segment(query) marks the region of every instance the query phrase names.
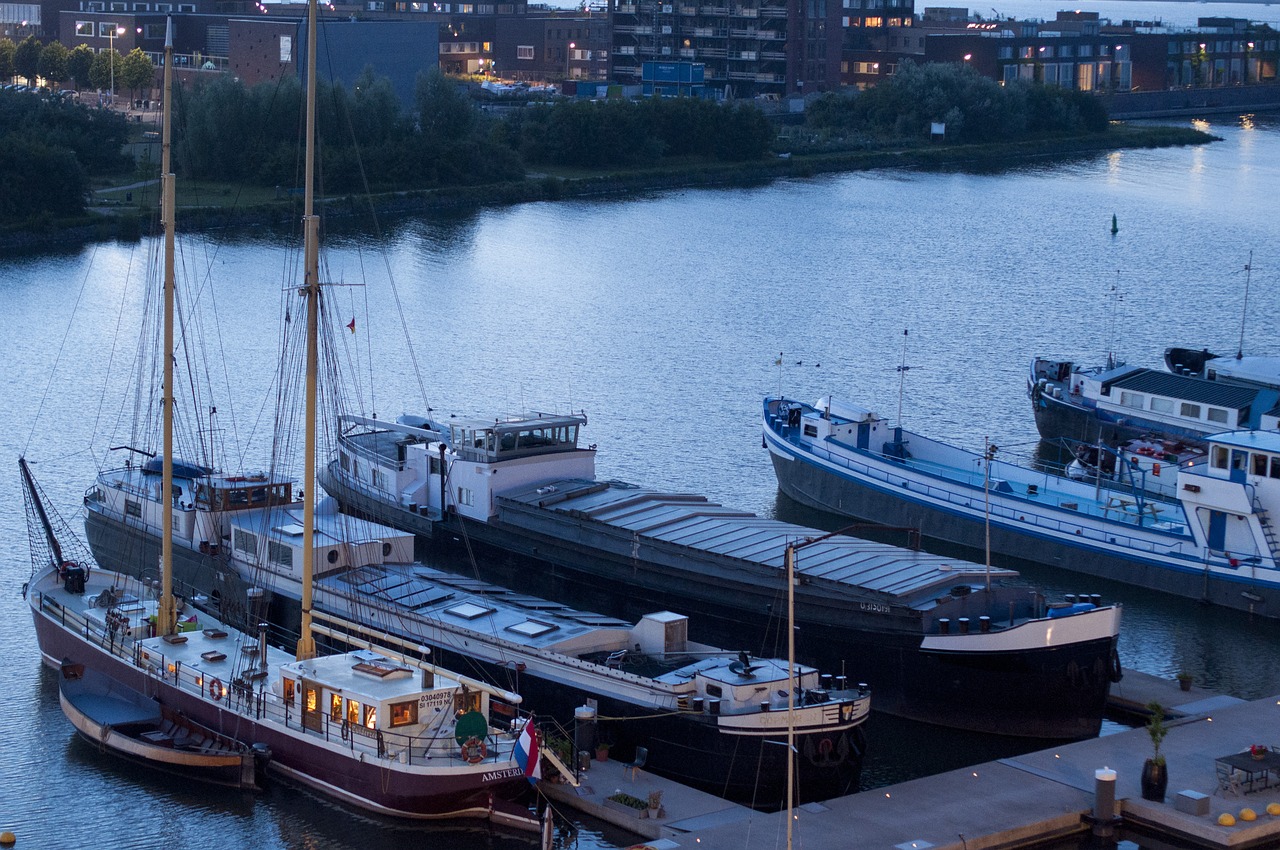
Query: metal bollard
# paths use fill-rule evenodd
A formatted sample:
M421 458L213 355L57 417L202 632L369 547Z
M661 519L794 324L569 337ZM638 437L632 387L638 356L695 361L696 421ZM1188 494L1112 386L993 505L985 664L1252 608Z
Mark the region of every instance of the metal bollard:
M1117 772L1112 769L1105 767L1095 771L1095 796L1092 821L1092 831L1094 836L1109 838L1114 835L1115 825L1115 791Z

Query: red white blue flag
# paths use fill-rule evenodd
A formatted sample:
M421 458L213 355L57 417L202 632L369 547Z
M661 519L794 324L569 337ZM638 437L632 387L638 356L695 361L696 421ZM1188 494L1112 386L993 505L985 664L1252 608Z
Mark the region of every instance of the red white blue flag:
M516 743L514 755L518 765L523 769L524 774L531 784L535 784L541 779L541 769L540 748L536 728L531 716L523 729Z

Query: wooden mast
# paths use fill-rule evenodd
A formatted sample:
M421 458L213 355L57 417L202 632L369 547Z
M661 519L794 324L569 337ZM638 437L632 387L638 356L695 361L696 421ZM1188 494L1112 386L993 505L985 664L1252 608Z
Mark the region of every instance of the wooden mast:
M163 520L161 566L161 592L158 604L156 629L159 635L172 635L176 629L176 609L173 594L173 424L175 397L173 384L175 289L175 181L171 166L172 47L172 18L167 21L164 61L162 125L161 217L164 228L163 286L164 290L162 419L163 423L162 478L162 502Z
M795 700L796 692L795 665L795 610L794 577L797 546L788 545L785 551L788 610L788 697L787 750L787 816L786 847L791 850L793 839L794 811L794 777L796 750L795 743Z
M314 173L317 0L309 0L308 11L306 58L306 139L304 209L304 243L306 318L307 324L304 477L306 496L304 500L302 589L300 638L297 645L296 656L298 660L313 658L316 654L312 625L315 516L313 492L316 480L316 414L317 404L319 275L318 246L318 218L314 213Z

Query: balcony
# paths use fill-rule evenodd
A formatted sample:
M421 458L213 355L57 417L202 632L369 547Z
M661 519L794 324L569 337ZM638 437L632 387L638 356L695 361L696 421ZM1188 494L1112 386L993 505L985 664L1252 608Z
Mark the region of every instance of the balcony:
M736 38L744 38L753 39L757 37L758 31L754 29L740 29L730 28L729 33L730 36Z
M759 9L760 17L765 18L787 18L787 8L782 8L766 7Z
M755 7L734 7L732 13L734 16L748 18L759 18L759 9Z
M615 14L622 15L634 15L637 11L637 6L634 4L620 4L615 7Z
M707 58L725 58L727 51L722 48L707 48L701 47L697 49L700 57Z
M780 61L786 61L786 55L784 52L776 51L762 51L760 54L761 59L765 60Z
M699 10L701 15L718 16L724 16L728 14L728 10L727 7L708 6L702 6Z
M679 52L679 57L687 59L692 59L696 58L696 51L692 48L682 48Z
M698 10L696 6L682 6L679 7L679 14L682 16L695 16L698 14Z

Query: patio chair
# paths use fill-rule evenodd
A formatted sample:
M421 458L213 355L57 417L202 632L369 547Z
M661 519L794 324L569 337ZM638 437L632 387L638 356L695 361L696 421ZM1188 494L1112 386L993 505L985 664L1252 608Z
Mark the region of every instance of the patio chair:
M644 765L647 759L647 747L637 746L635 750L635 757L633 761L624 765L624 772L629 775L630 779L634 781L638 772Z
M1228 765L1220 763L1215 763L1215 767L1218 785L1214 793L1215 795L1221 791L1224 795L1229 793L1238 797L1241 793L1241 788L1239 779L1233 770Z

